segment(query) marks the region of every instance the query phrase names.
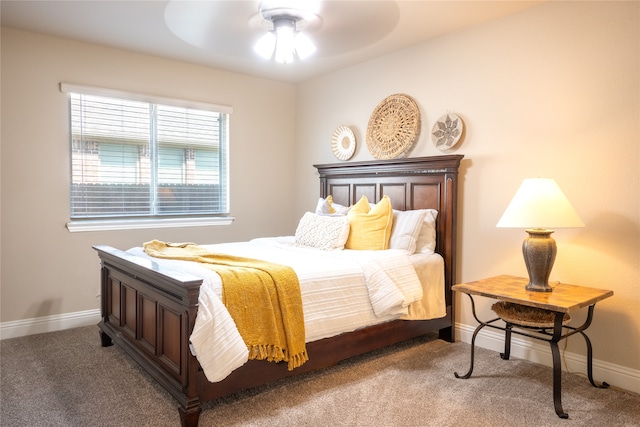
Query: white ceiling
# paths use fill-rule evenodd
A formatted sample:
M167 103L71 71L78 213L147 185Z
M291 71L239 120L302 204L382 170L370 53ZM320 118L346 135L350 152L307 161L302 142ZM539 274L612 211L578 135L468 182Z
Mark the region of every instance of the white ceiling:
M263 23L258 13L258 1L233 0L197 1L176 0L164 1L128 1L122 0L100 1L36 1L0 0L1 25L94 43L191 63L287 82L298 82L436 37L505 16L536 5L546 1L452 1L415 0L409 1L326 0L321 3L318 21L305 30L318 48L318 52L303 62L281 64L261 59L252 50L253 43L264 33Z

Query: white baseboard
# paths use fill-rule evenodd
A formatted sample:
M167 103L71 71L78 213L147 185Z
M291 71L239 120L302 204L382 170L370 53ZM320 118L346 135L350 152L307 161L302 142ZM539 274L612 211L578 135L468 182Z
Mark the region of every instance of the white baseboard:
M594 358L592 362L593 376L596 383L606 382L612 386L635 393L640 394L640 371L623 366L617 365ZM552 367L552 360L550 346L542 342L534 342L514 334L511 341L511 356ZM504 352L504 333L485 328L477 334L475 346L499 352ZM563 351L563 342L560 342L562 369L569 372L587 375L587 357L574 353ZM457 340L461 342L470 343L475 327L457 323L455 327ZM592 343L594 347L594 352L597 351L597 343Z
M0 323L0 340L42 333L51 332L85 326L96 325L100 320L100 309L94 309L85 311L27 319Z
M85 326L96 325L100 320L100 309L83 311L0 323L0 340ZM594 358L592 363L594 380L598 383L604 381L613 386L636 393L640 395L640 371L607 362ZM552 358L550 348L547 344L535 342L513 335L511 347L511 356L552 367ZM504 334L485 328L478 333L475 344L479 347L499 352L504 351ZM586 357L578 354L563 351L560 342L562 365L563 370L576 373L587 373ZM469 343L476 327L457 323L455 327L458 341Z

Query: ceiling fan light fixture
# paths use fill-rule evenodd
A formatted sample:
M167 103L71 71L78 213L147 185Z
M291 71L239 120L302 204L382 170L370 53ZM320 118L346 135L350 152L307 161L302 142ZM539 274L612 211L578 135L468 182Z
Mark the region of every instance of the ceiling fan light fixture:
M298 23L304 29L309 21L317 17L313 11L304 8L296 9L294 3L277 5L276 1L270 2L261 2L260 12L266 22L272 27L254 46L254 51L264 58L269 59L273 58L277 62L286 64L293 62L296 55L300 60L306 59L315 52L316 48L310 38L300 32L297 27ZM300 2L299 6L308 5L304 2Z

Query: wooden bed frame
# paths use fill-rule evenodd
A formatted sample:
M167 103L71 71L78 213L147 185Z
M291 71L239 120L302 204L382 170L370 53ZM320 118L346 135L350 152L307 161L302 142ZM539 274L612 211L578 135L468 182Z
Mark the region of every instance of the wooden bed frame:
M288 372L287 365L251 360L219 383L209 383L189 348L189 337L195 323L201 279L181 272L163 268L150 261L107 246L94 246L101 260L101 321L99 327L103 346L117 344L134 359L178 401L182 426L197 426L201 408L201 403L286 377L333 365L345 359L438 330L440 338L454 342L454 309L451 287L455 282L456 238L456 205L459 165L463 155L442 156L316 165L320 176L320 196L325 197L331 193L336 203L347 205L354 203L364 194L374 203L384 195L390 196L394 209L404 210L428 208L438 209L436 251L444 257L447 315L443 318L426 321L393 321L309 343L306 348L311 359L300 368Z

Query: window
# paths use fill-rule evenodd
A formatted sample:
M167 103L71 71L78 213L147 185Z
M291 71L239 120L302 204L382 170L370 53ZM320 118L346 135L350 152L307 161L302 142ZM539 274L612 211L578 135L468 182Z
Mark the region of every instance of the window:
M193 219L229 216L228 183L228 137L229 107L198 104L194 106L182 101L158 99L112 91L78 87L62 84L62 90L69 93L71 153L71 223L87 221L125 221L142 220L157 223L162 220Z

